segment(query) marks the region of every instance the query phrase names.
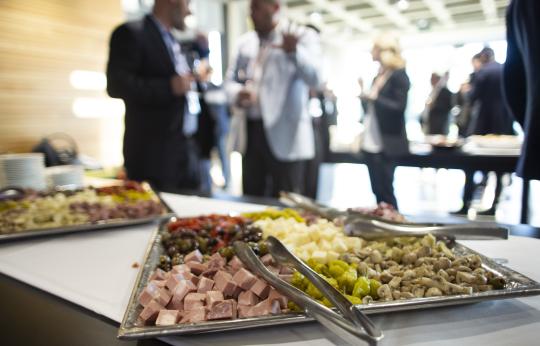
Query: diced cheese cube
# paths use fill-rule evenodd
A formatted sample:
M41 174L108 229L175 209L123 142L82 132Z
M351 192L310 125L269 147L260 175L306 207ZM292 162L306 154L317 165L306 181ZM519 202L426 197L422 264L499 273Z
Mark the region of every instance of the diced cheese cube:
M327 254L327 261L337 260L339 257L339 253L338 253L334 251L328 251Z
M316 251L315 251L311 254L311 258L316 261L319 262L323 263L327 263L327 253L326 251L318 250Z
M348 249L347 245L343 239L338 238L334 240L332 244L333 246L333 250L339 253L343 253L347 251Z

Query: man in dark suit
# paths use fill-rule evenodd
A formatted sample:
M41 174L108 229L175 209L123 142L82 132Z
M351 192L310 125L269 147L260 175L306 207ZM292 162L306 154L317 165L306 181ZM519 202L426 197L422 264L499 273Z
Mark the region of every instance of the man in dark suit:
M136 180L148 180L157 190L174 190L182 188L198 188L199 184L198 162L196 154L197 149L191 137L194 131L188 128L193 119L188 117L188 103L186 99L190 92L192 81L191 73L184 54L171 33L172 28L185 30L184 18L190 14L188 0L156 0L152 13L139 20L123 24L113 31L110 42L110 52L107 70L107 90L110 96L123 99L126 107L123 155L128 178Z
M540 13L540 2L532 1L514 0L509 6L507 16L507 58L504 68L504 87L507 103L514 117L522 126L525 134L522 152L517 168L517 174L525 179L540 180L540 161L539 157L540 147L540 88L539 84L540 76L540 24L538 20Z
M503 66L494 60L494 51L490 48L486 46L479 54L481 60L483 64L476 74L474 80L471 85L471 89L468 95L470 99L471 104L478 107L478 111L471 122L469 130L469 135L482 135L491 134L510 135L514 134L513 125L513 119L511 115L505 107L502 92L502 88Z

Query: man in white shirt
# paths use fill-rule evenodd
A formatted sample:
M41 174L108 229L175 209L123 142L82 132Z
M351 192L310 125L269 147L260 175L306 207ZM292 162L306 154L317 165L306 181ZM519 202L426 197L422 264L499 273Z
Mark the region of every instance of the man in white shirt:
M255 30L247 33L240 38L235 57L232 61L227 76L226 89L230 102L240 110L235 116L245 121L246 127L239 126L237 130L247 133L247 143L243 157L243 184L244 194L260 196L278 196L280 190L301 192L303 188L303 175L304 161L314 157L313 129L308 110L309 89L320 85L320 67L321 53L318 35L311 29L278 22L280 0L251 0L250 4L251 16Z

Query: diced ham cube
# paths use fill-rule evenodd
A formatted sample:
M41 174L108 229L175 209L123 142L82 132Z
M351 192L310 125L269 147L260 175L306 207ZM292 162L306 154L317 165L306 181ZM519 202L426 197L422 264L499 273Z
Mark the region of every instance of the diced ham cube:
M197 249L193 251L184 256L184 261L187 265L188 262L196 262L201 263L203 259L203 256L201 252Z
M272 301L274 301L275 300L279 302L281 310L287 308L288 302L288 301L287 297L286 297L273 288L272 287L268 296L267 300Z
M194 275L193 274L189 280L193 283L193 284L197 286L200 280L200 278L198 276Z
M206 294L198 293L190 293L185 296L184 301L184 310L189 311L189 310L193 310L200 307L204 307L205 305L206 298Z
M282 266L281 265L279 274L282 275L292 275L294 273L294 269L291 268L287 266Z
M243 268L239 269L233 277L234 278L232 278L234 282L244 290L248 290L256 283L257 279L252 273L247 270Z
M201 276L204 276L210 278L214 278L215 274L219 271L218 270L217 268L210 268L201 273Z
M251 306L256 305L259 301L259 300L255 294L251 291L245 291L241 293L240 293L238 297L238 304L240 305Z
M206 320L206 308L204 307L199 307L192 310L186 311L183 316L182 321L181 319L180 323L194 323L201 322Z
M280 269L276 267L269 265L271 266L266 266L267 269L271 272L276 275L278 275L280 271Z
M250 317L249 314L249 312L252 307L253 306L241 305L239 304L237 307L237 313L239 318L245 318Z
M142 306L146 306L153 300L157 301L160 304L164 306L170 301L171 297L170 293L166 289L159 286L152 282L150 282L140 295L139 298L139 302Z
M279 302L277 300L271 301L267 299L260 302L254 306L253 306L248 309L242 308L243 311L239 311L239 315L240 314L245 317L254 317L267 315L272 314L277 314L281 313Z
M243 264L241 261L237 256L233 256L231 260L228 263L228 264L232 269L233 271L237 271L245 266Z
M267 298L271 288L265 281L261 279L257 279L256 283L252 286L250 290L258 296L258 297L262 299L266 299Z
M233 298L238 295L241 290L241 287L239 290L239 287L235 282L231 280L232 281L228 281L222 291L224 296L226 297Z
M172 267L171 273L174 274L186 272L191 272L190 267L185 264L179 264L181 265L176 265Z
M281 313L280 305L278 301L277 300L271 301L268 299L265 300L259 303L252 308L252 313L256 316L266 315L271 314L277 314Z
M181 272L179 273L172 274L166 282L166 287L170 289L169 290L173 291L174 289L180 282L188 280L189 281L193 281L193 279L194 275L189 272Z
M202 277L199 281L197 291L199 293L205 293L212 290L212 289L214 285L214 281L205 277Z
M227 300L216 303L209 311L207 314L207 320L228 319L232 319L236 318L237 314L237 305L236 301L232 300Z
M223 293L220 291L207 291L206 294L206 305L207 307L211 307L217 302L223 301L224 299Z
M158 280L165 280L166 276L166 272L159 268L157 268L150 277L149 280L149 281Z
M172 309L179 310L183 310L184 306L183 301L186 295L190 293L195 292L198 288L190 281L184 280L177 285L172 292L172 297L171 302L168 307Z
M213 279L215 283L215 288L218 290L223 291L228 282L232 281L232 275L222 270L219 270L215 275Z
M200 275L201 274L205 271L207 270L207 264L203 263L193 262L188 262L187 264L190 268L192 273L196 275Z
M163 306L158 303L157 301L153 300L151 302L147 304L145 308L142 311L139 317L145 324L155 321L158 315L159 311L163 309Z
M161 309L157 317L156 324L158 326L164 326L175 325L178 321L180 317L180 312L176 310L171 310Z
M153 280L148 284L153 284L160 288L162 288L166 287L166 281L164 280Z
M214 268L221 269L225 267L226 263L226 259L222 257L219 253L216 252L210 257L207 263L208 264L208 268Z
M275 262L271 254L267 254L263 256L260 259L265 266L269 266L275 264Z
M293 275L291 274L281 274L277 275L283 280L290 283L292 280Z

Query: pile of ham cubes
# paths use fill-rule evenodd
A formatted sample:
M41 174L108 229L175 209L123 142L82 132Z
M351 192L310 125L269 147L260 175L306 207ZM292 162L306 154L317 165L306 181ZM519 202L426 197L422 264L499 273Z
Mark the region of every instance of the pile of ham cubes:
M165 326L181 323L195 323L205 321L242 318L253 317L287 312L287 298L245 268L240 260L235 256L228 262L217 252L203 263L203 257L198 249L184 256L184 264L174 266L170 272L165 272L158 268L151 276L147 285L139 297L139 303L144 307L139 316L139 324ZM261 258L267 268L289 282L293 272L287 267L276 267L271 255L267 254Z

